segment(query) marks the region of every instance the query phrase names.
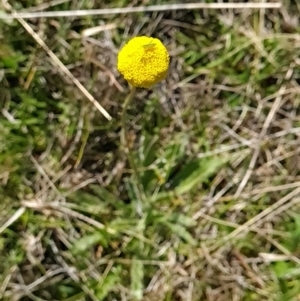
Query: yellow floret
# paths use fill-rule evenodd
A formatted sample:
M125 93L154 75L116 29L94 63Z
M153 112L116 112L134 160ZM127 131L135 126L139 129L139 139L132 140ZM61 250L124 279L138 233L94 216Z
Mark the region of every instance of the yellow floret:
M150 88L157 83L166 77L169 65L169 55L165 47L159 39L143 36L132 38L121 50L118 55L118 59L117 68L131 86L137 87Z

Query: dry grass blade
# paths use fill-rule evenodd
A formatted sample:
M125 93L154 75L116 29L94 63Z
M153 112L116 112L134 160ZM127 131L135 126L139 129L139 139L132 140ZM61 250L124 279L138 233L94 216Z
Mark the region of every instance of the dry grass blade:
M269 127L270 124L275 114L281 105L282 97L286 89L285 87L281 87L276 98L274 103L266 119L261 132L259 135L258 140L256 143L256 147L253 153L248 169L239 186L235 194L235 198L239 197L242 191L246 185L252 173L259 155L260 151L260 144L262 140L265 136Z
M12 10L15 17L21 24L26 30L35 40L46 52L52 60L53 65L58 68L60 72L68 77L88 99L103 115L103 116L109 120L111 120L111 116L109 114L96 100L86 89L79 81L66 67L59 59L49 48L46 44L39 36L23 18L17 13L13 11L11 5L5 1L4 5L7 10Z
M297 188L282 198L272 205L268 207L264 210L232 232L226 236L224 238L214 245L213 245L211 249L214 250L225 242L227 242L243 233L246 231L251 231L254 226L260 224L269 219L277 214L285 211L291 207L299 203L300 199L295 197L300 194L300 187Z
M123 14L141 12L167 11L178 10L208 9L276 9L280 8L282 4L278 2L270 3L263 3L250 2L246 3L198 3L176 4L161 5L149 6L129 7L125 8L105 9L79 10L69 11L43 12L21 13L23 12L8 14L4 14L0 15L0 19L10 19L21 18L25 19L32 18L38 18L61 17L73 17L93 16L98 15L119 14Z
M9 220L0 227L0 234L13 223L25 212L26 208L24 207L20 207L9 219Z

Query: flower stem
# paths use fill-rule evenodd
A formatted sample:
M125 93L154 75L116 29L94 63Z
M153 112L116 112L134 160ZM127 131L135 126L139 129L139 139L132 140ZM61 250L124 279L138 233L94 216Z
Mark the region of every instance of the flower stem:
M138 212L141 216L142 212L142 204L145 197L142 186L139 179L138 170L133 157L128 137L129 137L126 125L127 115L127 110L133 99L136 91L136 87L131 87L130 93L128 95L125 100L121 117L121 145L123 146L125 154L128 160L131 170L132 168L133 175L135 179L137 187L137 191L138 203L140 205L138 209Z

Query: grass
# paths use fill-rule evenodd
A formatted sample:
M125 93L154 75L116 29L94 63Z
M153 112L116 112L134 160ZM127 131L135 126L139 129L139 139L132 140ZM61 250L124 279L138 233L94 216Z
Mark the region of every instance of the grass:
M299 248L300 244L299 103L299 84L300 26L294 21L300 9L296 1L285 1L281 10L256 11L208 10L84 17L79 19L66 18L27 20L34 30L69 70L112 116L112 121L107 121L66 76L62 76L58 68L53 67L53 61L17 21L0 21L0 105L1 113L0 132L0 251L0 300L62 300L67 301L94 300L116 300L175 301L179 300L238 301L297 301L300 296ZM120 142L122 105L130 89L116 70L116 59L119 48L132 36L145 34L161 38L171 54L170 73L166 80L150 90L139 89L127 114L128 140L139 176L133 174ZM138 4L129 1L93 2L81 0L55 4L50 10L63 10L129 6ZM110 29L88 37L82 37L80 32L100 24L114 24ZM40 1L10 1L15 9L39 8Z

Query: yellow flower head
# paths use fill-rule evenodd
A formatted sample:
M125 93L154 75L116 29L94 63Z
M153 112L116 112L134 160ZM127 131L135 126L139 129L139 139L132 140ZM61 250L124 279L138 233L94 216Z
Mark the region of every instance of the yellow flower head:
M132 39L121 49L118 55L118 60L117 67L119 71L129 83L131 85L135 87L151 88L154 85L166 77L169 65L169 55L166 48L159 39L145 36L140 36Z

